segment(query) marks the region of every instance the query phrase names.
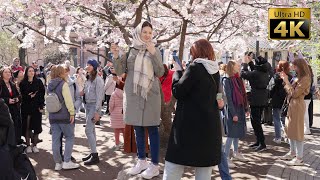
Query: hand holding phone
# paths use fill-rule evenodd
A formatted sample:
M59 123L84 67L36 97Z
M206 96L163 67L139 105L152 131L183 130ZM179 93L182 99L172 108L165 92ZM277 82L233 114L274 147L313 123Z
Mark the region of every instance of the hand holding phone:
M181 62L178 57L179 56L173 56L173 59L175 63L174 64L174 68L178 71L183 70L183 68L181 67L183 67Z

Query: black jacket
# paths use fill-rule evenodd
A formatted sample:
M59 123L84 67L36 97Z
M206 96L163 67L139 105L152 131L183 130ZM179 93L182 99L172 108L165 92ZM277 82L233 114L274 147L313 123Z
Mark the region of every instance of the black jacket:
M17 89L16 85L10 82L10 86L12 90L12 96L11 96L7 87L6 86L4 80L0 81L0 98L3 98L8 107L9 107L10 113L14 122L19 119L20 121L21 116L20 111L20 107L21 97ZM9 99L13 99L14 98L18 98L19 100L18 102L13 104L9 104Z
M36 78L35 78L32 83L28 82L27 80L23 80L20 84L20 90L22 97L22 101L21 110L23 114L27 114L34 111L38 111L39 108L42 109L44 108L44 101L45 89L43 84L41 80ZM33 93L37 92L36 96L33 98L28 94L32 92Z
M177 100L177 106L169 140L168 147L165 159L170 162L182 165L198 167L204 167L213 166L219 164L221 159L221 149L222 137L220 116L216 98L220 82L220 76L218 71L215 75L210 75L202 64L192 63L183 75L181 71L175 72L173 77L172 90L173 95Z
M266 62L261 62L261 64L255 65L254 65L252 61L248 64L244 63L242 64L241 77L249 81L251 88L251 92L249 97L248 98L250 105L250 106L257 107L262 107L267 105L268 101L269 92L267 89L267 87L272 76L271 75L271 67L270 63ZM250 66L251 71L249 71L248 66Z
M284 90L283 80L281 78L279 73L276 73L274 76L274 85L270 92L270 95L273 109L274 108L281 108L287 95L285 88ZM288 76L289 81L291 81L292 77L293 76L289 75Z
M15 141L14 126L13 119L12 121L11 117L8 106L7 106L2 98L0 98L0 146L1 146L7 143L11 145L15 145Z

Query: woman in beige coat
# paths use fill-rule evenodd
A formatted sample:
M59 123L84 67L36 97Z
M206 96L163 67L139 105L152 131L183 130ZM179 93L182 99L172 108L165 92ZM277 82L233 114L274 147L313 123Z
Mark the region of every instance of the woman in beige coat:
M287 160L292 160L287 164L290 165L295 166L299 165L303 165L303 152L304 130L304 116L306 108L305 109L304 97L309 93L310 87L311 77L307 62L303 59L295 59L292 64L297 74L297 76L294 80L292 84L289 82L288 77L284 72L281 73L281 77L285 84L285 88L288 95L287 100L289 101L289 105L287 114L285 130L290 142L290 151L284 156L280 159Z

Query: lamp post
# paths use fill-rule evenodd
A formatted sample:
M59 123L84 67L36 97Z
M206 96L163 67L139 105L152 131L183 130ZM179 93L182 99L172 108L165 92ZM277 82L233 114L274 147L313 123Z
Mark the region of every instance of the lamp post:
M81 43L80 54L80 67L84 68L83 67L84 63L83 50L83 39L81 39Z
M259 30L258 20L257 23L256 30L257 34L256 45L256 57L260 56L259 55L259 43L258 36L259 38L258 34ZM259 19L258 14L257 15L257 19Z

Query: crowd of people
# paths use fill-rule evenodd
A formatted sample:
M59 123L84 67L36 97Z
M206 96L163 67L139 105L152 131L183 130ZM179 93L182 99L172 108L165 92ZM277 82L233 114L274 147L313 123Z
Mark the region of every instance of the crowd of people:
M133 33L133 46L127 54L121 53L117 44L111 44L112 60L103 68L95 59L88 60L85 69L72 67L69 60L57 65L51 64L39 70L36 61L24 69L20 65L19 58L14 58L12 67L2 67L0 74L0 96L8 107L14 124L15 144L26 144L25 153L38 153L37 144L41 142L39 135L42 131L42 115L46 114L51 126L50 131L52 138L52 152L56 170L80 168L79 164L75 163L72 156L75 134L75 120L81 109L85 109L85 132L88 141L90 152L87 156L82 158L84 165L98 164L100 160L98 152L95 127L102 117L102 105L107 104L105 115L110 115L110 127L114 129L115 145L113 150L119 150L122 145L119 140L121 132L124 137L124 144L128 143L125 137L130 137L134 129L135 151L129 152L137 152L137 163L127 172L132 175L140 174L148 180L159 175L160 147L159 131L162 96L165 104L173 98L177 99L175 114L165 157L164 180L181 179L185 166L195 167L195 179L211 179L212 167L218 165L222 179L231 179L229 168L234 167L233 160L249 161L240 151L239 139L245 137L247 132L246 118L250 117L256 140L250 147L259 152L266 150L265 138L261 122L264 109L271 100L275 134L274 143L280 143L288 139L290 151L280 159L289 160L288 165L303 165L303 148L304 134L310 134L309 123L308 106L312 97L312 71L307 61L302 58L280 61L274 71L265 58L259 56L254 58L254 53L246 52L243 59L230 61L226 64L219 65L212 46L207 40L201 39L193 43L190 52L192 59L187 68L174 61L174 70L163 64L161 54L153 39L153 26L147 21L138 24ZM150 148L151 162L147 161L148 148ZM224 135L228 136L225 143L221 140ZM66 139L64 151L62 142L62 138ZM251 88L248 92L247 83ZM151 145L148 145L147 136Z

